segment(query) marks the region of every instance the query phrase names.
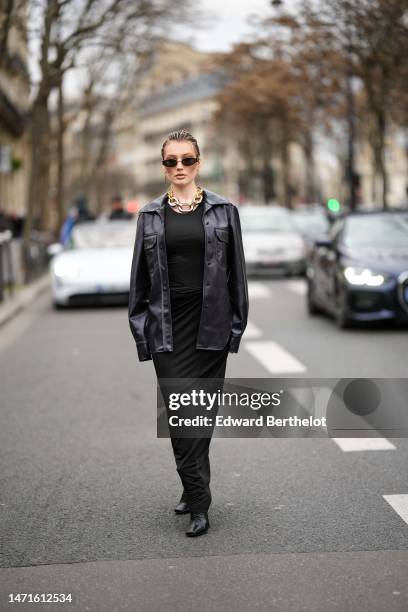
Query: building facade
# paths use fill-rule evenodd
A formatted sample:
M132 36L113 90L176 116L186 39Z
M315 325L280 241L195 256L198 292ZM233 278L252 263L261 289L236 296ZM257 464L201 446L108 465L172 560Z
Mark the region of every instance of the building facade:
M24 35L24 30L21 26L25 19L26 11L25 5L20 3L17 15L12 13L7 23L7 15L2 11L0 15L2 39L0 57L0 210L4 213L14 216L23 216L25 211L28 185L30 157L29 133L27 129L30 91L30 82L27 65L27 41Z

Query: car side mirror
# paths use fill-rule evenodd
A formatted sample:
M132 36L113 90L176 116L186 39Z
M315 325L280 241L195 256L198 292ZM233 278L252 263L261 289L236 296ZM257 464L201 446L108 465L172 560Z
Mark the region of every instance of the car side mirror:
M51 257L52 257L58 254L63 251L63 247L62 244L58 243L51 243L47 248L47 254Z

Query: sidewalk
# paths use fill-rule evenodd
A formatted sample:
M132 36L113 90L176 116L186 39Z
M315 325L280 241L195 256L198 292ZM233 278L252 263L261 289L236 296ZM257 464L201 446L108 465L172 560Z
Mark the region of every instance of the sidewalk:
M340 612L355 610L363 612L407 612L406 583L408 552L404 550L380 550L340 552L314 552L269 554L201 555L193 550L182 557L105 560L19 567L0 568L0 605L2 610L59 612L65 609L74 612L156 612L168 609L172 612L247 612L254 609L260 612ZM72 594L72 603L19 604L10 602L10 594L29 593L45 598L47 593Z
M36 297L50 288L50 277L48 271L44 275L27 285L15 288L14 295L5 297L4 301L0 305L0 328L17 314L29 306Z

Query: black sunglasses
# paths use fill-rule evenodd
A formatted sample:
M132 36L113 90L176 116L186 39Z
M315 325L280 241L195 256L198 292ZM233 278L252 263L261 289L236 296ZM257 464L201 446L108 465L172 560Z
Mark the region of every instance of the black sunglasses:
M198 158L190 157L186 157L181 160L183 166L191 166L198 162ZM162 164L167 167L176 167L179 160L172 158L169 159L164 159L162 160Z

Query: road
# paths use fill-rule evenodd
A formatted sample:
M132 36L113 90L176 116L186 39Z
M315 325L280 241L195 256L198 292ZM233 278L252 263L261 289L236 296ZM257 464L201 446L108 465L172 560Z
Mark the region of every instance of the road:
M1 527L3 543L0 560L0 609L29 610L29 605L7 604L9 593L72 593L74 602L68 609L104 612L169 609L173 611L244 610L405 612L408 608L408 440L400 438L356 439L213 439L211 447L213 504L210 511L211 530L197 540L184 537L189 517L175 517L172 508L179 498L180 487L168 439L156 439L156 388L152 362L138 363L125 308L91 308L57 312L52 309L50 295L44 294L31 308L2 329L0 343L1 385ZM407 330L386 328L340 331L325 317L307 317L302 279L250 282L250 322L239 353L228 357L227 377L407 377ZM34 609L62 610L63 604L37 604Z

